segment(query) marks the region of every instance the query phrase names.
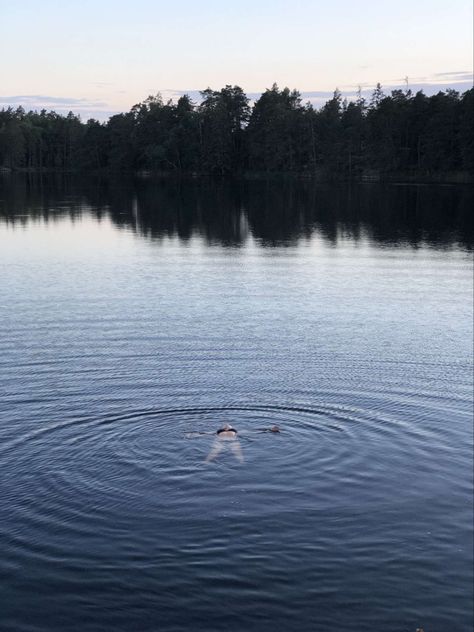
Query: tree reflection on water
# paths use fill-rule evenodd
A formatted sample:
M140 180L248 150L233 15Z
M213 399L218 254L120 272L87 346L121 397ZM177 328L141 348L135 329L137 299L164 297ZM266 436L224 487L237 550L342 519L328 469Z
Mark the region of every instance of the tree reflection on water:
M271 180L241 180L130 178L122 180L89 178L85 179L57 174L45 176L29 175L4 176L0 181L0 220L10 223L25 223L33 219L48 221L61 217L77 218L87 211L98 220L108 216L117 227L132 230L141 236L155 240L172 237L185 241L200 235L207 243L239 248L252 236L262 246L290 246L309 239L316 232L326 241L335 245L341 237L357 241L367 239L381 245L410 245L415 248L422 242L439 248L458 244L472 248L472 189L463 185L329 184L317 184L311 181L293 179Z

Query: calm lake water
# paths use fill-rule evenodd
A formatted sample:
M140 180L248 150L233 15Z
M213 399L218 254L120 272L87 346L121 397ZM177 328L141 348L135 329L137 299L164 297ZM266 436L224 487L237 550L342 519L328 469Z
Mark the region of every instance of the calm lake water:
M0 187L0 448L1 630L18 632L175 631L318 632L382 630L386 632L458 632L472 630L472 350L473 330L472 194L468 188L445 186L318 186L305 182L119 181L4 178ZM215 461L204 463L224 422L236 426L244 461L241 465L227 441ZM256 432L277 423L281 434Z

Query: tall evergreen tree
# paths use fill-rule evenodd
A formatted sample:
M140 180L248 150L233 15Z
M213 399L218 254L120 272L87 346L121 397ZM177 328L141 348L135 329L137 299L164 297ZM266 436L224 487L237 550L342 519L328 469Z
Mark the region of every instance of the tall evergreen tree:
M209 88L201 92L202 102L199 108L199 114L201 159L204 169L210 173L222 175L237 171L243 166L241 156L243 129L248 120L250 111L248 103L248 99L242 89L238 86L227 85L222 89L216 92Z
M259 171L296 171L301 164L308 161L311 154L311 139L307 136L308 126L305 115L305 109L301 102L301 97L298 91L285 88L280 91L277 85L273 84L272 88L266 90L256 102L253 109L248 128L249 156L250 168Z

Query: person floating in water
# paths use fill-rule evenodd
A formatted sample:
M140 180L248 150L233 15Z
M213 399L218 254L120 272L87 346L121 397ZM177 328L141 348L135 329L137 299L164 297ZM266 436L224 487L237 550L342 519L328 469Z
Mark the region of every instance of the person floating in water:
M224 424L224 426L219 429L214 433L204 432L194 432L185 434L188 439L200 435L207 435L211 434L216 437L212 447L208 455L205 460L206 463L210 462L216 458L224 449L229 448L240 463L244 461L242 450L238 436L237 430L229 424ZM265 432L274 433L280 433L280 428L275 425L268 428L259 428L253 431L259 433Z

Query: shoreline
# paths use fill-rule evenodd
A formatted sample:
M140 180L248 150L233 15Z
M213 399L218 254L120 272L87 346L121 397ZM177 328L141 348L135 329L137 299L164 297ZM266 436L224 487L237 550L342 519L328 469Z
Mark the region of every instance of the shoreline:
M41 176L46 175L91 176L109 177L124 176L143 178L173 179L234 180L248 180L271 181L279 179L312 181L319 184L342 183L369 184L367 183L383 184L474 184L474 174L464 171L429 173L414 173L398 172L382 173L376 170L367 170L355 176L349 176L342 174L329 174L323 170L313 173L304 172L300 173L284 172L252 172L232 173L221 175L197 172L156 171L148 170L129 171L101 170L79 170L20 168L13 169L6 167L0 167L0 176L30 175Z

